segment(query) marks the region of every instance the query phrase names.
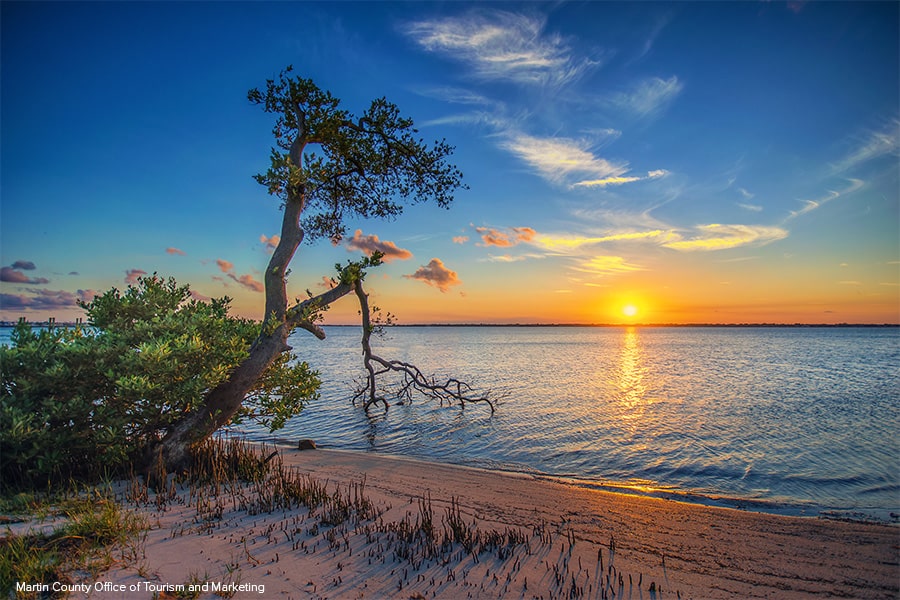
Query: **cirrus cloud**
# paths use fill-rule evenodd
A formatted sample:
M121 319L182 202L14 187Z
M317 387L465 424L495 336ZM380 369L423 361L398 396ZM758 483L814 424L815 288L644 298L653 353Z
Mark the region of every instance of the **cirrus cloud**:
M662 245L676 250L693 251L708 251L728 249L748 245L764 245L788 237L789 232L785 229L779 227L730 224L709 224L696 226L697 234L692 238L667 242Z
M500 143L501 147L511 152L538 171L541 176L554 183L564 183L570 176L577 175L599 179L621 176L628 172L628 163L615 163L596 156L589 151L589 142L582 140L575 140L567 138L541 138L519 133L513 133Z
M545 32L546 19L540 16L520 14L497 10L479 10L461 16L411 22L402 27L404 33L427 51L442 54L466 64L477 78L488 80L506 80L524 84L547 84L559 86L579 78L587 69L601 65L599 60L575 58L565 38Z
M666 176L670 173L663 169L656 169L648 172L646 176L618 176L608 177L600 179L579 181L572 185L576 187L600 187L615 186L640 181L658 179Z
M649 117L658 114L678 96L684 88L684 84L678 80L677 76L673 76L668 79L653 77L645 79L639 82L628 91L615 94L610 98L611 102L618 107L643 117Z

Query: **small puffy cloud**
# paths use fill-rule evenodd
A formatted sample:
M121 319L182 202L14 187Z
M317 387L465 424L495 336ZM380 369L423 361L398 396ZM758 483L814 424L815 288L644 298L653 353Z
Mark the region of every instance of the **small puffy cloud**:
M698 234L689 239L672 241L662 245L673 249L689 251L707 251L728 249L748 245L764 245L788 237L789 231L779 227L732 224L710 224L697 226Z
M89 303L93 301L95 297L101 295L101 292L91 289L84 290L80 289L77 292L78 298L85 303Z
M33 262L29 261L18 260L13 263L12 268L20 270L34 270L37 268Z
M463 244L467 242L470 238L467 236L456 236L452 238L453 243L459 244Z
M195 290L190 290L190 294L193 299L202 302L209 302L211 299L211 297L204 295L200 293Z
M420 280L429 285L436 287L442 292L448 291L449 287L462 284L456 272L447 268L441 260L437 258L433 258L426 266L421 267L414 273L410 275L404 275L405 278Z
M4 267L0 268L0 281L5 282L38 285L49 283L49 280L45 278L32 278L23 273L14 266L12 267Z
M234 271L234 264L229 261L222 259L217 259L216 263L221 271L226 274L228 278L248 289L255 292L264 292L264 284L254 279L252 275L248 274L238 276ZM223 281L221 277L214 276L212 280Z
M389 262L394 259L405 260L410 258L414 255L410 251L398 247L394 242L388 241L381 241L377 235L363 235L361 230L357 229L351 239L347 241L347 249L351 251L357 250L369 255L375 252L380 252L384 255L383 260Z
M317 284L318 287L323 289L328 290L332 289L337 286L337 282L334 278L327 276L322 276L320 281Z
M252 275L248 274L237 276L232 273L229 273L229 277L249 290L260 293L264 291L264 284L254 279Z
M273 252L280 242L280 235L274 235L270 237L264 235L260 235L260 241L265 247L268 252L271 253Z
M139 269L130 269L125 272L126 274L124 281L127 285L132 285L137 283L139 277L147 274L147 272L143 270Z
M167 254L185 256L186 254L185 252L177 248L173 247L169 247L165 250Z
M509 247L514 246L521 242L528 242L534 239L537 233L532 227L513 227L506 231L493 228L481 227L474 228L480 235L485 246Z

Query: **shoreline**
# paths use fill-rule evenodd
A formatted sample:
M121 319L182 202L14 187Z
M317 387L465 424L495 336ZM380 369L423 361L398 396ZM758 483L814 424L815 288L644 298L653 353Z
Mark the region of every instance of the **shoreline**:
M221 502L218 521L197 520L198 496L183 505L175 501L157 513L150 504L141 508L154 524L145 541L142 565L120 567L100 577L122 587L150 580L162 585L197 579L262 586L252 597L335 598L550 598L577 592L573 597L690 598L793 598L835 596L862 598L895 598L900 592L900 529L888 525L773 515L579 487L529 476L344 450L295 450L278 445L279 460L302 476L327 483L329 491L362 490L382 511L377 523L417 522L425 498L436 516L459 513L461 521L483 531L518 531L530 539L507 554L473 556L455 547L444 562L399 558L395 533L380 537L365 522L346 529L309 526L309 515L300 509L253 514L229 509L230 501ZM91 598L150 597L96 592Z
M550 482L582 489L613 493L646 498L654 498L697 506L719 508L779 516L865 523L900 527L900 508L837 508L818 505L814 502L767 500L705 493L701 491L671 487L633 484L611 480L595 479L510 468L455 464L438 460L387 452L319 446L319 450L330 452L381 456L388 459L418 463L425 467L432 464L487 473L498 473L509 476ZM286 438L276 438L266 439L245 438L253 444L270 444L282 449L293 450L296 445Z

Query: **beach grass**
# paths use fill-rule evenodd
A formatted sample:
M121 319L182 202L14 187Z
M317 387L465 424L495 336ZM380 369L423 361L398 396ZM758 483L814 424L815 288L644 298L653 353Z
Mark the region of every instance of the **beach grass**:
M587 490L533 478L350 452L320 451L302 452L230 439L215 439L198 449L192 470L165 474L154 488L141 478L76 493L39 513L63 519L50 530L6 537L0 562L5 581L108 581L141 593L102 594L97 598L198 598L209 600L232 597L381 598L646 598L819 597L832 594L863 598L892 598L897 594L897 528L765 515ZM23 496L9 502L33 511L36 501Z
M16 582L50 585L54 582L68 583L76 572L78 577L95 577L118 561L133 562L139 558L141 533L147 529L146 519L138 513L125 509L116 498L109 486L84 487L73 484L65 492L41 498L33 494L21 493L3 502L6 513L16 511L23 516L22 521L30 521L39 527L16 533L7 525L5 533L0 533L0 594L9 595L14 591ZM52 522L47 528L39 525L48 521ZM26 597L19 592L16 597Z

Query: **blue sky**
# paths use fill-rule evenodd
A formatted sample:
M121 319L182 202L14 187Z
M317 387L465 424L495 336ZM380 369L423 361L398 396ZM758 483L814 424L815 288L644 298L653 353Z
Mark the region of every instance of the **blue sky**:
M291 291L319 290L334 265L386 241L405 251L368 278L374 301L409 322L899 322L900 314L900 198L898 180L900 113L898 3L355 3L3 3L0 84L0 255L2 259L0 319L80 316L73 300L126 283L143 272L177 277L203 297L230 295L236 313L259 318L264 301L260 286L271 239L280 229L279 205L251 177L267 167L272 120L246 100L246 93L290 64L358 112L383 95L414 119L425 139L448 139L468 185L448 212L430 204L410 207L396 222L351 222L356 243L304 245L292 264ZM353 322L357 310L349 298L329 312L330 322ZM639 309L633 317L621 312L627 304Z

